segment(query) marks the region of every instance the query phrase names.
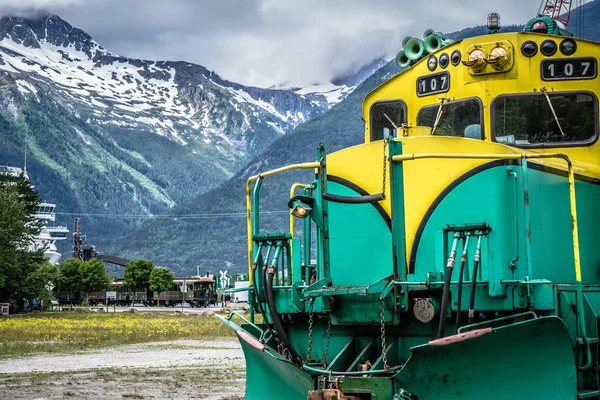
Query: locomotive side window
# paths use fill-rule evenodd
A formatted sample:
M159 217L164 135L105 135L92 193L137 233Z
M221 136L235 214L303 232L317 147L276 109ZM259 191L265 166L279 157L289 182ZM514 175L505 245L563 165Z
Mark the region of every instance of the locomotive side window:
M370 110L370 133L371 141L383 140L384 138L397 136L396 128L406 123L406 106L404 102L400 100L395 100L374 103Z
M494 100L492 107L492 117L494 136L495 141L521 147L562 146L566 144L576 144L589 143L595 140L597 133L597 99L593 94L586 92L578 93L546 93L502 96Z
M474 139L483 139L482 105L480 99L468 99L459 101L447 102L424 107L419 112L417 119L417 125L422 126L428 126L432 128L433 135L464 137ZM436 126L436 120L438 121Z

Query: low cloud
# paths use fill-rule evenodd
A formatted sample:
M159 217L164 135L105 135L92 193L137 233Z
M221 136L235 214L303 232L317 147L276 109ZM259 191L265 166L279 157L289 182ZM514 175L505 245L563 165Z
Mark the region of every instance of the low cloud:
M25 17L34 16L42 12L46 12L46 9L52 7L69 7L81 5L81 0L2 0L0 3L0 16L13 15Z
M517 0L506 0L492 5L473 0L430 0L426 2L390 0L328 0L283 1L279 0L84 0L2 0L0 12L10 9L17 11L46 9L87 32L106 48L124 56L156 60L184 60L200 64L214 70L226 79L246 84L266 87L279 84L300 85L327 81L337 74L359 67L378 57L393 58L400 49L403 36L420 36L427 27L448 32L484 23L488 12L500 12L503 24L523 23L537 12L537 5Z

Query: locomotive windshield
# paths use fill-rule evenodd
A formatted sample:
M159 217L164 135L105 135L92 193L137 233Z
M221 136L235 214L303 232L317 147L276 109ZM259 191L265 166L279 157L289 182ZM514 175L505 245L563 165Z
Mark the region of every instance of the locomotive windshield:
M482 122L482 107L479 99L469 99L467 100L455 101L423 107L420 111L417 118L417 124L420 126L427 126L435 128L432 134L442 136L452 136L465 137L475 139L483 139ZM436 126L436 119L438 121Z
M562 146L566 143L574 143L591 142L595 138L597 129L596 124L596 99L592 94L584 92L563 94L547 93L503 96L495 100L492 107L495 141L523 147L532 146L537 147L545 145L558 145Z
M371 118L371 122L370 126L371 132L371 141L383 140L384 138L397 136L396 127L399 127L406 122L406 106L404 102L400 100L395 100L393 101L388 101L375 103L371 108L370 114Z

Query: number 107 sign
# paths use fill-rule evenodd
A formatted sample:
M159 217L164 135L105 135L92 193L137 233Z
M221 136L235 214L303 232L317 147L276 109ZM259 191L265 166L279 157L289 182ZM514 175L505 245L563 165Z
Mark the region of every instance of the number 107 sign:
M544 60L541 63L541 76L544 81L562 80L577 80L594 79L597 75L597 59L589 57L591 58L550 59Z
M420 77L417 80L417 95L420 97L434 94L439 93L448 92L450 85L450 76L448 72L444 72Z

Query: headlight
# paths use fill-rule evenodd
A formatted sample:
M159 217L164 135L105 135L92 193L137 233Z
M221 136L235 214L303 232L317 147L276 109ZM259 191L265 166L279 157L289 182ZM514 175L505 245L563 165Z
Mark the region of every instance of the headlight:
M480 49L475 49L468 54L468 61L463 61L463 65L470 67L476 70L482 68L486 63L486 56L484 51Z
M508 61L508 53L504 47L499 46L492 49L490 53L488 61L493 67L497 69L501 69L505 66Z

